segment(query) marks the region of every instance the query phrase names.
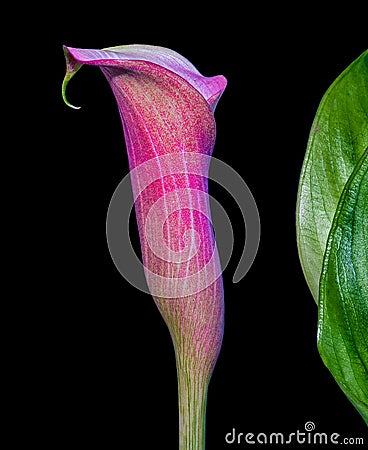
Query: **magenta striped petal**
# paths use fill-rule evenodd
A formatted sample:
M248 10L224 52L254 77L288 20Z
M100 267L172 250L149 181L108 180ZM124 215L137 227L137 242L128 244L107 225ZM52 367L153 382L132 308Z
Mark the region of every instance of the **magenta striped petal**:
M224 305L221 269L212 227L208 196L208 158L212 153L215 142L216 129L214 115L216 105L226 86L226 80L223 76L205 77L187 60L172 50L160 47L141 45L130 45L99 50L64 47L67 63L67 74L63 92L68 81L83 64L99 66L109 83L115 96L122 121L131 175L131 181L136 200L135 208L147 283L158 307L169 328L176 352L180 390L197 389L200 383L205 390L220 350L223 332ZM187 426L188 411L181 411L182 429ZM192 371L195 382L185 385L184 378ZM181 394L200 397L203 393L186 392Z

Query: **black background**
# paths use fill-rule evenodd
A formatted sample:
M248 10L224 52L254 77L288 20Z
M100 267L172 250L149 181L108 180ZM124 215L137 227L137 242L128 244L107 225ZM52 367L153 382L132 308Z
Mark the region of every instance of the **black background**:
M83 108L77 112L63 104L60 91L65 68L62 44L88 49L137 43L166 46L185 56L206 76L221 74L227 78L228 85L216 109L217 137L214 155L236 169L250 188L257 202L262 226L260 247L254 265L240 284L232 284L232 277L241 253L244 237L240 213L231 198L219 188L211 185L211 192L227 209L234 227L236 247L231 261L224 273L226 315L223 347L209 387L207 414L207 450L247 447L225 444L224 436L234 428L243 433L297 432L308 420L316 423L316 431L358 437L366 434L364 422L343 394L320 359L316 346L317 308L307 288L298 259L295 234L295 208L299 175L313 118L323 94L334 80L366 47L359 11L350 11L356 24L347 29L352 20L345 9L338 17L322 16L317 6L296 11L289 8L260 6L259 11L239 10L232 6L211 4L200 10L195 2L161 7L157 5L88 5L79 13L72 4L49 14L36 33L33 49L39 73L44 72L39 89L44 94L38 131L45 151L36 155L42 180L39 198L44 215L41 233L45 244L42 255L40 290L45 298L37 312L40 325L33 332L39 337L32 368L39 386L37 390L44 414L32 433L50 448L63 446L110 448L177 448L177 394L174 354L169 334L150 296L133 288L120 276L109 255L105 234L106 213L112 193L128 170L123 134L113 94L99 69L85 66L68 86L68 99Z

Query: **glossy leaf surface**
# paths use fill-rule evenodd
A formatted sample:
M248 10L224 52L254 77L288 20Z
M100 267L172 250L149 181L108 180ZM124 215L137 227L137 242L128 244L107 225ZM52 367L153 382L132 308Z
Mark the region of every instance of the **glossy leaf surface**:
M320 104L311 129L306 154L303 165L299 187L297 210L297 238L300 258L306 280L316 302L318 301L319 282L326 245L336 208L345 185L368 144L368 51L366 51L351 64L335 81L327 91Z
M361 414L368 425L368 149L349 180L339 203L328 241L321 279L320 288L318 335L318 347L323 360L332 373L342 389Z
M300 179L297 206L297 237L300 260L307 283L318 306L318 349L325 364L343 391L368 424L368 193L368 51L365 51L335 80L322 99L312 126Z

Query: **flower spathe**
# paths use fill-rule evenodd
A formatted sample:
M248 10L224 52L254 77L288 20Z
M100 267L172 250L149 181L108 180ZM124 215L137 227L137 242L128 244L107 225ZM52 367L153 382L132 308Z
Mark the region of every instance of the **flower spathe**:
M83 64L99 66L109 83L116 99L123 127L135 200L135 210L147 283L155 301L170 331L175 348L179 382L180 448L204 449L204 428L206 395L208 383L220 350L223 332L224 307L221 269L212 226L208 197L208 163L214 147L216 131L214 110L226 86L226 80L223 76L205 77L187 60L174 51L161 47L142 45L130 45L99 50L64 47L67 64L67 72L63 88L64 100L66 83Z

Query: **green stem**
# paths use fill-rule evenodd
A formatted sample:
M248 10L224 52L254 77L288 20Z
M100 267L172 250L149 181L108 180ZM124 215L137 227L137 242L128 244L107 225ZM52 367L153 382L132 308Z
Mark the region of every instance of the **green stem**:
M178 390L179 414L179 450L205 450L205 434L206 408L208 384L208 377L203 375L201 371L197 372L195 365L191 366L190 362L184 365L177 360Z

